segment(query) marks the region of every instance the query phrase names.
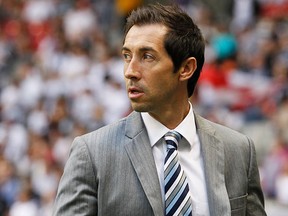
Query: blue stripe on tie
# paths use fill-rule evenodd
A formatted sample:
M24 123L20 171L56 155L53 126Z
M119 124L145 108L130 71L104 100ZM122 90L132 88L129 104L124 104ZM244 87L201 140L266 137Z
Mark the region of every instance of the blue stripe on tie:
M173 153L173 151L168 151L167 156L165 158L165 164L169 158Z
M173 168L173 172L171 171L167 177L166 176L164 180L165 186L165 192L167 192L171 186L173 184L175 180L178 176L180 172L181 168L179 165L177 167L177 163Z
M166 140L166 142L168 146L167 145L168 149L173 149L177 150L177 146L175 142L172 140Z
M191 205L190 205L186 212L185 212L183 216L192 216L192 209Z
M165 159L165 165L167 162L170 158L170 156L171 158L174 152L174 150L170 150L170 152L169 150ZM168 167L169 167L171 162L175 160L176 159L173 159L177 157L177 153L176 155L175 153L173 158L167 166ZM177 162L177 159L176 160Z
M187 194L189 191L188 184L184 184L177 194L173 199L169 205L170 206L166 207L166 214L167 212L171 213L169 212L174 209L175 210L171 212L175 212L178 208L179 206L182 202L184 198Z

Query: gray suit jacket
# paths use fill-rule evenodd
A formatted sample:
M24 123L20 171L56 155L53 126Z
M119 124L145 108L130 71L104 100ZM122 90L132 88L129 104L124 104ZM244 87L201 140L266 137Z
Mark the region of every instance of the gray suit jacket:
M53 216L90 216L95 215L112 216L116 215L123 216L148 216L153 215L162 216L164 211L156 167L147 133L140 114L133 111L129 116L113 124L77 138L73 142L69 158L66 164L59 186L55 202ZM251 140L242 134L204 119L195 114L197 132L200 139L203 157L210 211L211 216L246 215L265 216L263 195L261 190L254 146Z

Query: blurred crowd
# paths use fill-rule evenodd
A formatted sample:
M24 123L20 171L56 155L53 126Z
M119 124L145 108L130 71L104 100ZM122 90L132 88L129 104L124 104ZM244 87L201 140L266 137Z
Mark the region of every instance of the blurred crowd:
M134 7L154 1L137 0L133 1L117 0L0 0L0 216L50 216L52 212L53 199L74 137L101 127L125 116L131 111L125 88L120 50L122 43L123 24L126 16ZM205 55L206 61L195 94L191 99L195 110L205 117L245 133L254 140L258 156L262 184L266 196L288 205L288 0L226 0L216 4L211 0L174 0L190 14L201 29L207 42Z

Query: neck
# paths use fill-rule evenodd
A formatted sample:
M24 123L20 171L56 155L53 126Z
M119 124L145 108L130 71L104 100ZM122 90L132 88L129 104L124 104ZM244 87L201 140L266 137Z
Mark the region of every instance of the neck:
M176 128L184 119L188 114L190 109L190 105L188 101L188 100L184 102L183 103L183 104L175 109L176 108L172 109L167 108L167 110L164 110L166 111L159 114L153 113L149 113L152 117L164 125L171 130Z

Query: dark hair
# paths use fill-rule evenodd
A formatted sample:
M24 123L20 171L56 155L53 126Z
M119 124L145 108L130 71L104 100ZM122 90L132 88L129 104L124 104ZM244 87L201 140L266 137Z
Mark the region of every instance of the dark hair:
M197 68L194 73L192 77L189 79L187 89L188 87L188 94L189 98L192 95L197 82L204 63L204 56L205 42L199 28L193 21L189 15L176 5L165 5L156 4L142 7L132 11L128 18L125 27L124 38L125 40L126 35L132 26L136 25L138 26L150 24L162 24L169 28L164 40L164 46L168 54L171 58L173 63L175 72L179 70L183 61L190 57L194 57L197 61Z

